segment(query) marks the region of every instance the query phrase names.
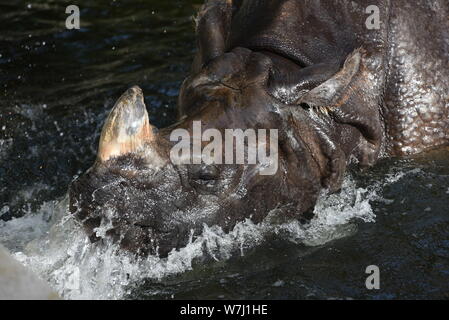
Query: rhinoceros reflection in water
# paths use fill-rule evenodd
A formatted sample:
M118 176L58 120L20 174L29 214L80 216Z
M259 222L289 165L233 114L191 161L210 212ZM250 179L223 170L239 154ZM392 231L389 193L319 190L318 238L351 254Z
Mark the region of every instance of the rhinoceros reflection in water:
M285 217L299 219L310 215L321 189L338 192L348 163L352 161L362 166L372 166L380 157L413 154L447 144L449 140L449 62L447 20L449 10L447 1L369 0L352 1L240 0L208 0L197 17L197 51L190 75L183 83L179 98L179 122L168 128L158 130L149 123L142 93L138 87L130 88L117 102L103 127L97 159L94 166L70 185L71 211L83 224L92 242L106 236L118 242L122 248L142 254L166 255L170 250L182 247L201 232L203 225L218 225L228 232L238 222L248 218L260 223L272 209L280 210ZM259 175L262 164L219 164L201 161L197 164L172 163L170 154L176 142L170 140L171 133L177 129L192 134L194 121L201 121L205 130L213 129L223 134L226 129L278 130L278 168L273 175ZM380 28L371 30L366 27L366 8L373 5L379 8ZM101 238L94 230L100 226L109 226Z

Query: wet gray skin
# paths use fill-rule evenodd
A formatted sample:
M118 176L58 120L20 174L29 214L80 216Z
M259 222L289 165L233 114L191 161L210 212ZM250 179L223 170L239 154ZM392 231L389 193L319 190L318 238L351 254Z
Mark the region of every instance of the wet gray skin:
M151 254L167 255L171 250L183 247L192 239L201 233L204 224L221 226L225 231L229 231L239 221L250 218L257 222L261 221L269 211L284 203L286 207L284 211L286 218L289 214L289 197L295 196L299 199L309 199L308 192L288 190L286 180L284 164L279 168L274 176L263 176L258 174L258 165L173 165L169 158L170 150L175 142L170 142L168 136L174 127L159 131L149 124L141 90L137 87L132 87L119 98L106 121L101 134L99 150L96 162L87 172L73 182L70 187L70 209L82 223L91 241L98 241L105 236L118 242L122 248L142 255ZM308 174L306 169L305 176L297 179L314 179L318 185L318 179ZM276 188L278 192L267 199L266 194ZM101 226L108 232L102 233L95 229ZM176 126L180 127L192 121L186 121Z
M71 210L82 222L92 242L106 237L118 242L122 248L144 255L149 254L167 255L170 251L184 246L201 232L204 224L217 225L228 231L247 217L258 223L276 208L284 218L304 219L308 217L321 190L338 191L348 163L355 162L362 166L374 165L379 158L417 153L448 144L449 139L448 104L449 80L446 17L449 12L447 1L436 1L438 12L431 5L419 2L411 11L402 1L362 1L356 6L340 1L317 1L311 6L295 0L275 1L206 1L197 18L198 51L190 75L183 83L178 103L179 123L158 131L149 122L141 90L136 87L129 89L117 102L103 128L96 164L70 186ZM173 165L168 157L173 144L169 140L170 132L179 127L192 132L193 120L202 120L206 128L279 129L279 168L273 176L258 175L258 165ZM367 30L364 8L374 4L378 6L383 23L378 30ZM431 41L424 32L413 27L417 20L427 23L435 36Z

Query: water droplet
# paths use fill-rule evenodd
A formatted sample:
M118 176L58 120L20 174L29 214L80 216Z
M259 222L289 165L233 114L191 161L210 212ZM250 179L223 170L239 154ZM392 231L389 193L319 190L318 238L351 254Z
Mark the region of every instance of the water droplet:
M271 286L276 287L281 287L285 284L284 281L280 280L278 280Z

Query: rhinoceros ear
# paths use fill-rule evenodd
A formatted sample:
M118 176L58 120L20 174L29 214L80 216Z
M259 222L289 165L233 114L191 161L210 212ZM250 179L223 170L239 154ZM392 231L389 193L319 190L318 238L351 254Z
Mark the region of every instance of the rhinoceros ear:
M376 83L366 65L367 63L366 53L364 49L360 48L350 54L339 71L329 79L301 96L294 104L314 108L316 111L332 118L339 123L346 124L356 127L361 133L365 139L363 148L360 151L359 159L363 165L370 165L375 161L378 155L382 138L382 129L379 110L381 93L376 92Z
M105 162L111 158L118 157L125 154L139 152L145 144L155 140L155 136L154 129L149 122L148 114L144 103L142 91L139 87L135 86L126 91L117 101L109 115L103 127L101 134L97 159L101 162Z
M232 16L232 0L207 0L200 11L196 19L196 29L198 46L199 52L195 59L194 68L199 68L213 59L221 55L225 52L226 42L230 31L229 27Z

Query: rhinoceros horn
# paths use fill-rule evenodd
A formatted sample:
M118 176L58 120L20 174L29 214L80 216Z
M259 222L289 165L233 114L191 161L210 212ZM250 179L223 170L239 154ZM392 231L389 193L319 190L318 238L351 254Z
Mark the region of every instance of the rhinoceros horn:
M102 163L112 158L131 153L136 153L148 148L148 144L156 140L155 128L149 122L148 114L144 103L142 91L139 87L135 86L126 91L116 102L103 127L101 134L97 159Z

